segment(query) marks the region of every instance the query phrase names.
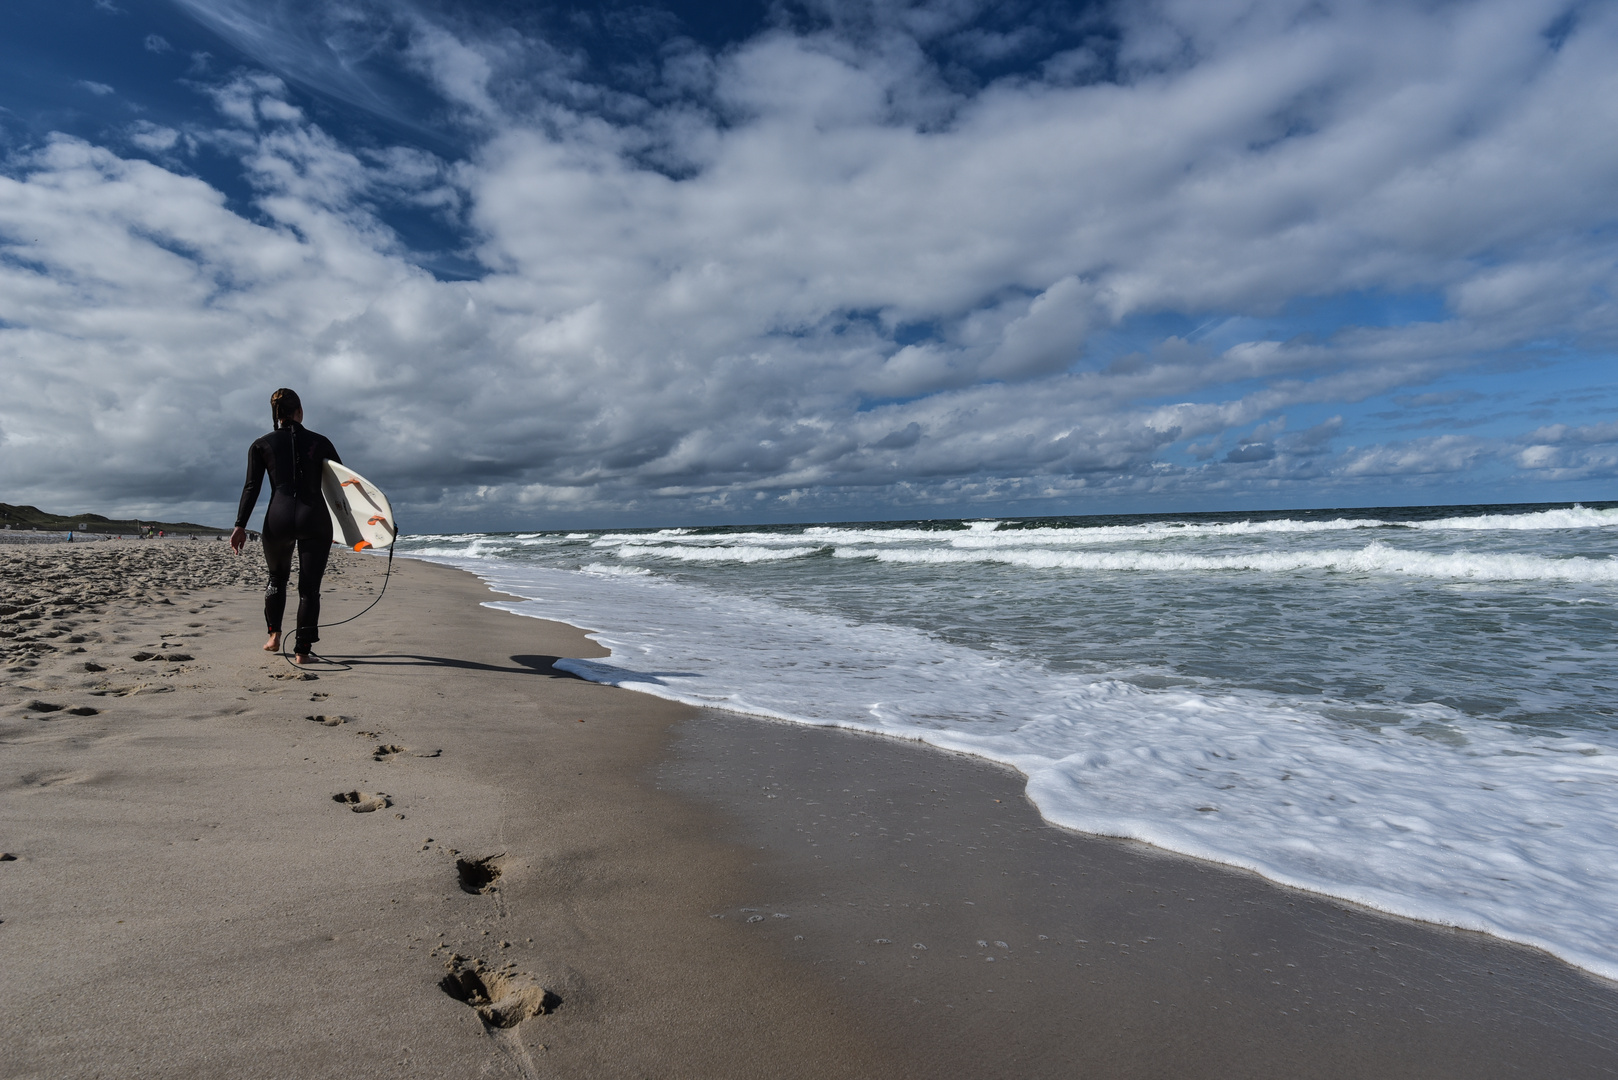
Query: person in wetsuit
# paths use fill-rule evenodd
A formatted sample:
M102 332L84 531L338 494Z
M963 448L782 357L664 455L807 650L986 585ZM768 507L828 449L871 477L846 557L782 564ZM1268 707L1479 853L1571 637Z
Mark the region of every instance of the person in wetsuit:
M294 548L298 555L298 604L294 659L299 664L308 663L311 645L318 640L319 590L333 539L332 520L321 490L322 463L327 460L342 463L330 440L303 427L301 401L293 390L282 388L272 394L271 405L275 429L250 446L246 478L230 543L238 555L246 541L246 524L256 504L266 472L270 478L271 494L262 529L262 541L269 572L264 611L270 637L263 649L273 652L281 648L283 616Z

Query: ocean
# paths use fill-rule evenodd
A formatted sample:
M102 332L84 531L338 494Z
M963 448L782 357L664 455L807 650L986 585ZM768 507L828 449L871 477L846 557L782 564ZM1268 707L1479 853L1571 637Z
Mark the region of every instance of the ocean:
M1618 505L1557 504L906 522L405 537L398 553L469 569L506 597L491 606L589 629L612 657L561 663L579 676L706 707L912 739L1010 764L1028 776L1028 794L1049 822L1253 870L1273 880L1390 912L1534 945L1609 979L1618 975Z

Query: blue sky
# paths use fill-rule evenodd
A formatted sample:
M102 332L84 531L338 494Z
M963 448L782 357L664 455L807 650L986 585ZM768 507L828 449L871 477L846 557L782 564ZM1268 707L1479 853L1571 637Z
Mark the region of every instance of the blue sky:
M1618 311L1613 304L1618 203L1618 4L1553 2L1414 3L1199 0L1123 3L841 2L585 5L194 0L12 0L0 55L0 499L50 508L228 520L248 442L266 428L269 391L292 385L349 462L391 490L408 523L425 530L1607 499L1618 497Z

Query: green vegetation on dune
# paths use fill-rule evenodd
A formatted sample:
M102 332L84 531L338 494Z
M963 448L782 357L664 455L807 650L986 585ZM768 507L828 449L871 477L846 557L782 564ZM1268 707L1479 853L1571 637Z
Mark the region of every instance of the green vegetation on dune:
M54 532L76 532L131 535L154 529L177 535L218 535L229 531L213 527L185 522L175 523L136 519L112 519L96 514L59 515L47 513L33 506L0 503L0 528Z

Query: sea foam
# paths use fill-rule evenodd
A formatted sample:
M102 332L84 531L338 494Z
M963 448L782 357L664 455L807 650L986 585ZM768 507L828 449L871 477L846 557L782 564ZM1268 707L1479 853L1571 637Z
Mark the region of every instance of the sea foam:
M1051 822L1255 870L1274 880L1396 913L1537 945L1589 970L1618 979L1618 859L1618 715L1595 685L1616 682L1617 511L1574 507L1488 514L1338 515L1256 521L1152 520L1072 527L994 522L574 534L549 547L486 534L419 539L404 550L472 570L512 599L493 606L584 627L612 651L609 659L560 663L580 676L685 702L805 723L856 728L984 756L1024 771L1030 796Z
M1260 551L1235 555L1209 555L1131 551L1111 553L1078 552L1030 548L966 551L954 549L893 549L873 547L839 547L835 551L836 558L869 558L884 562L933 563L989 562L1045 569L1170 572L1247 571L1278 573L1306 570L1369 574L1381 573L1456 580L1618 582L1618 559L1577 557L1551 558L1522 554L1435 553L1400 549L1374 542L1362 548L1282 552Z
M501 592L524 598L490 606L580 626L613 652L609 660L563 660L558 666L590 679L683 702L799 722L843 726L916 740L1010 764L1027 775L1029 794L1047 820L1087 832L1137 839L1176 852L1251 869L1273 880L1399 914L1537 945L1593 972L1618 979L1618 861L1611 859L1611 838L1618 829L1618 739L1527 737L1502 725L1478 724L1436 705L1420 710L1422 722L1373 730L1248 696L1148 690L1117 681L1066 676L946 643L907 628L860 624L666 581L602 577L540 567L462 562Z

